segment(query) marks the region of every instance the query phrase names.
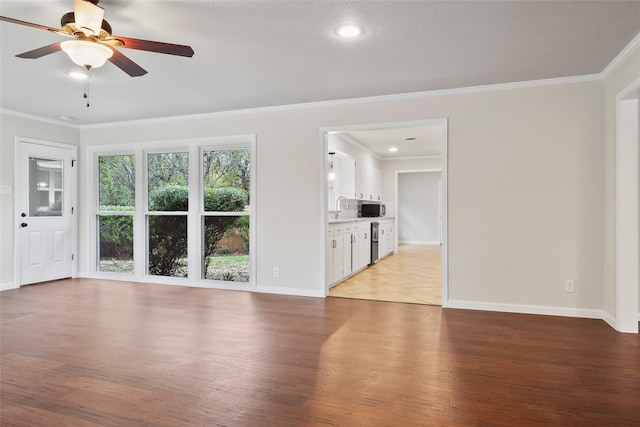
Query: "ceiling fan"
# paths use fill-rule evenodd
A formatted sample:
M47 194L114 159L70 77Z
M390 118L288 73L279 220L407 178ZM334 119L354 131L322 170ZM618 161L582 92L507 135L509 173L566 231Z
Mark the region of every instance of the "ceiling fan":
M61 19L61 29L54 28L8 17L0 16L0 20L48 31L75 39L58 42L16 55L18 58L36 59L61 50L68 54L72 61L88 69L100 67L108 60L130 76L135 77L144 75L148 72L119 51L116 47L127 48L159 53L190 57L194 55L193 49L189 46L117 36L112 36L112 29L108 22L103 19L104 9L97 5L99 0L74 0L74 11L64 14Z

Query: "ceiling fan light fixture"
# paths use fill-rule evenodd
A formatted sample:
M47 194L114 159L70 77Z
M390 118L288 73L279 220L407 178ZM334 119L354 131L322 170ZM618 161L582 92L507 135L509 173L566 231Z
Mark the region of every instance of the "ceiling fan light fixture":
M81 40L69 40L61 43L61 48L70 58L76 64L88 69L102 66L113 54L113 50L99 43Z

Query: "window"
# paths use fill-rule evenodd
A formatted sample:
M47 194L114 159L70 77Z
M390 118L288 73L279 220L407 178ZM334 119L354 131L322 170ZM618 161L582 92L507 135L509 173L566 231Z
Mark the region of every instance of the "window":
M250 221L250 211L251 153L247 147L237 149L206 149L202 151L203 191L202 237L203 241L202 266L202 278L233 282L248 282L250 267L249 251Z
M89 147L87 151L96 158L95 186L97 195L94 210L94 215L96 274L128 274L131 280L148 281L152 275L158 282L191 284L208 287L234 287L253 284L255 267L254 250L254 158L255 138L250 135L191 142L140 144L132 149L130 145L122 146L123 151L117 152L117 146Z
M29 216L33 217L40 216L62 216L63 196L63 188L62 184L63 174L63 160L52 160L29 157L29 175L30 179L29 188Z
M135 160L133 155L98 156L98 208L97 221L98 246L97 269L102 272L123 273L133 274L134 270L133 249L133 215L135 208Z
M148 153L147 158L148 193L148 212L147 219L148 241L148 263L147 268L148 274L153 275L177 277L187 277L188 273L188 229L187 231L189 204L188 170L189 164L189 157L187 152L171 152L169 153Z

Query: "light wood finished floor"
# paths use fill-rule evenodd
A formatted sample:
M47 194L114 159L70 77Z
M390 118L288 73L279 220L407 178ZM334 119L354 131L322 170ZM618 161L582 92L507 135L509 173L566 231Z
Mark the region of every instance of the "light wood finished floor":
M1 364L0 423L3 427L98 426L138 427L217 426L229 427L296 426L457 427L464 426L637 427L640 423L640 335L617 333L601 320L497 313L340 298L311 298L96 280L78 278L1 292Z
M385 301L416 303L434 305L442 305L442 247L438 245L419 245L399 244L398 253L389 256L329 290L329 296Z

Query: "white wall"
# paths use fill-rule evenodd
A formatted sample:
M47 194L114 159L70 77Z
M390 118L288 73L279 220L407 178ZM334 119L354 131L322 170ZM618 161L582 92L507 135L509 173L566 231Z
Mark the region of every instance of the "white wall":
M14 282L14 232L17 228L17 223L14 217L14 157L15 137L20 136L73 145L78 145L80 132L76 128L8 114L0 112L0 186L10 191L10 194L0 194L0 288L11 287Z
M440 220L439 216L440 205L439 190L440 172L409 172L398 174L398 207L396 217L399 243L428 244L440 244Z
M85 146L256 133L257 137L257 283L264 289L275 288L294 293L323 294L325 201L324 178L319 170L325 155L319 148L319 128L358 124L383 123L448 117L449 143L449 297L456 300L591 309L602 309L603 184L602 139L603 130L602 81L434 96L411 96L362 102L275 109L80 128L80 177L87 165ZM79 268L86 272L91 261L86 258L89 229L80 229ZM31 123L24 123L8 133L3 129L2 153L13 133L34 138ZM563 293L566 278L576 279L577 293ZM5 171L3 161L2 184L12 184L12 171ZM49 138L72 144L73 138L56 138L57 127ZM280 279L271 278L274 266L280 267ZM81 225L86 223L84 209L80 213ZM80 183L81 193L89 190Z

